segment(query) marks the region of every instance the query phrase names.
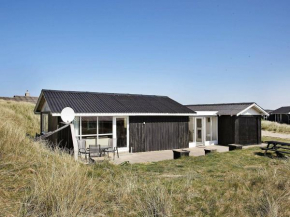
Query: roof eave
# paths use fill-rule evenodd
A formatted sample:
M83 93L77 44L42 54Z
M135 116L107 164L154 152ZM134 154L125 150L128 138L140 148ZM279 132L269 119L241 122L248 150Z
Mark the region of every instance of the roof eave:
M262 114L260 115L264 115L269 116L269 112L268 114L265 110L255 103L254 103L248 107L237 114L237 116L239 116L243 114L244 112L253 107L256 107Z
M195 112L193 113L75 113L75 116L87 117L90 116L193 116L197 113ZM53 117L54 116L61 116L61 113L51 113Z

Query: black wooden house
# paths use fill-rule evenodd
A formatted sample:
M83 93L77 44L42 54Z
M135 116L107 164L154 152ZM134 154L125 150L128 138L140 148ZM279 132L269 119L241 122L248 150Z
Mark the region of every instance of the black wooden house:
M171 99L165 96L126 94L65 91L47 90L42 90L35 109L35 113L41 115L41 132L50 132L62 127L62 122L60 117L62 109L69 107L73 109L76 117L73 122L76 139L85 139L87 146L92 144L107 145L109 139L113 139L115 144L120 151L141 152L173 149L180 148L188 148L189 140L189 131L188 127L189 117L195 114L195 112ZM49 137L50 142L73 150L72 134L69 127Z
M271 111L270 115L267 119L267 120L283 124L290 124L290 106L285 106L287 107L282 107L273 111Z

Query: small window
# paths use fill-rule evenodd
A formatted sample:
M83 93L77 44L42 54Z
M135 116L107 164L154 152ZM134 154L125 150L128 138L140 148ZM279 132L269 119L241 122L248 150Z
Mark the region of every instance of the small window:
M211 120L210 118L207 118L208 122L209 124Z
M47 133L48 131L48 114L42 114L42 132Z

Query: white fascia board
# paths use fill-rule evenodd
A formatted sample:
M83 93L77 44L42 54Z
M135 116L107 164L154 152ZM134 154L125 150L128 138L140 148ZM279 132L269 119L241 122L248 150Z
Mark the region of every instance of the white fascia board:
M196 114L190 113L174 113L176 114L170 113L75 113L75 116L85 117L92 116L193 116ZM52 113L52 116L61 116L61 113Z
M43 97L43 93L41 90L41 93L36 104L35 109L34 107L34 112L35 114L39 114L42 112L36 112L36 110L38 107L42 97Z
M245 112L249 109L254 107L261 112L261 115L264 115L269 116L269 114L263 109L261 107L254 103L254 104L251 105L237 114L237 116L239 116Z
M197 113L192 116L217 116L218 111L194 111Z

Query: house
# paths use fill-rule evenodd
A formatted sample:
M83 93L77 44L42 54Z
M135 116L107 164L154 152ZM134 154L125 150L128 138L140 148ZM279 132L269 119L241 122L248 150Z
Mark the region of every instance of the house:
M164 150L189 147L189 117L193 116L195 112L188 108L165 96L126 94L67 91L47 90L42 90L35 108L34 113L41 115L41 132L48 132L56 130L62 126L61 115L61 111L66 107L71 107L75 113L75 118L73 122L74 128L74 134L77 139L85 139L87 146L97 144L105 146L108 144L108 140L112 138L119 151L141 152L150 151ZM66 128L48 137L51 142L65 148L73 149L72 133L69 128Z
M35 104L37 103L38 97L34 97L29 95L31 94L27 91L29 90L27 90L24 96L20 96L16 95L13 97L0 97L0 99L5 100L10 100L20 102L27 102Z
M271 114L274 110L269 109L265 109L265 111L270 115L268 116L266 115L262 116L263 121L264 120L268 120L271 116Z
M97 144L105 147L108 143L109 139L113 139L114 144L117 146L120 152L142 152L194 147L198 146L238 144L244 145L261 143L261 116L269 114L255 103L238 103L226 104L192 105L184 106L166 96L87 92L48 90L42 90L35 108L35 113L41 116L40 130L45 133L53 131L63 126L61 118L61 112L64 108L69 107L73 109L75 113L75 118L72 123L74 127L70 129L66 128L48 137L50 142L58 144L62 147L76 150L73 144L76 139L86 139L86 146Z
M222 145L237 144L245 145L254 144L261 144L261 118L264 114L268 116L268 113L255 103L231 103L229 104L214 104L192 105L188 105L186 106L197 113L194 116L190 118L189 126L190 134L190 141L189 146L194 147L200 145L205 145L218 144Z
M279 123L286 124L290 124L290 106L286 106L288 107L282 107L271 112L270 115L267 120Z

